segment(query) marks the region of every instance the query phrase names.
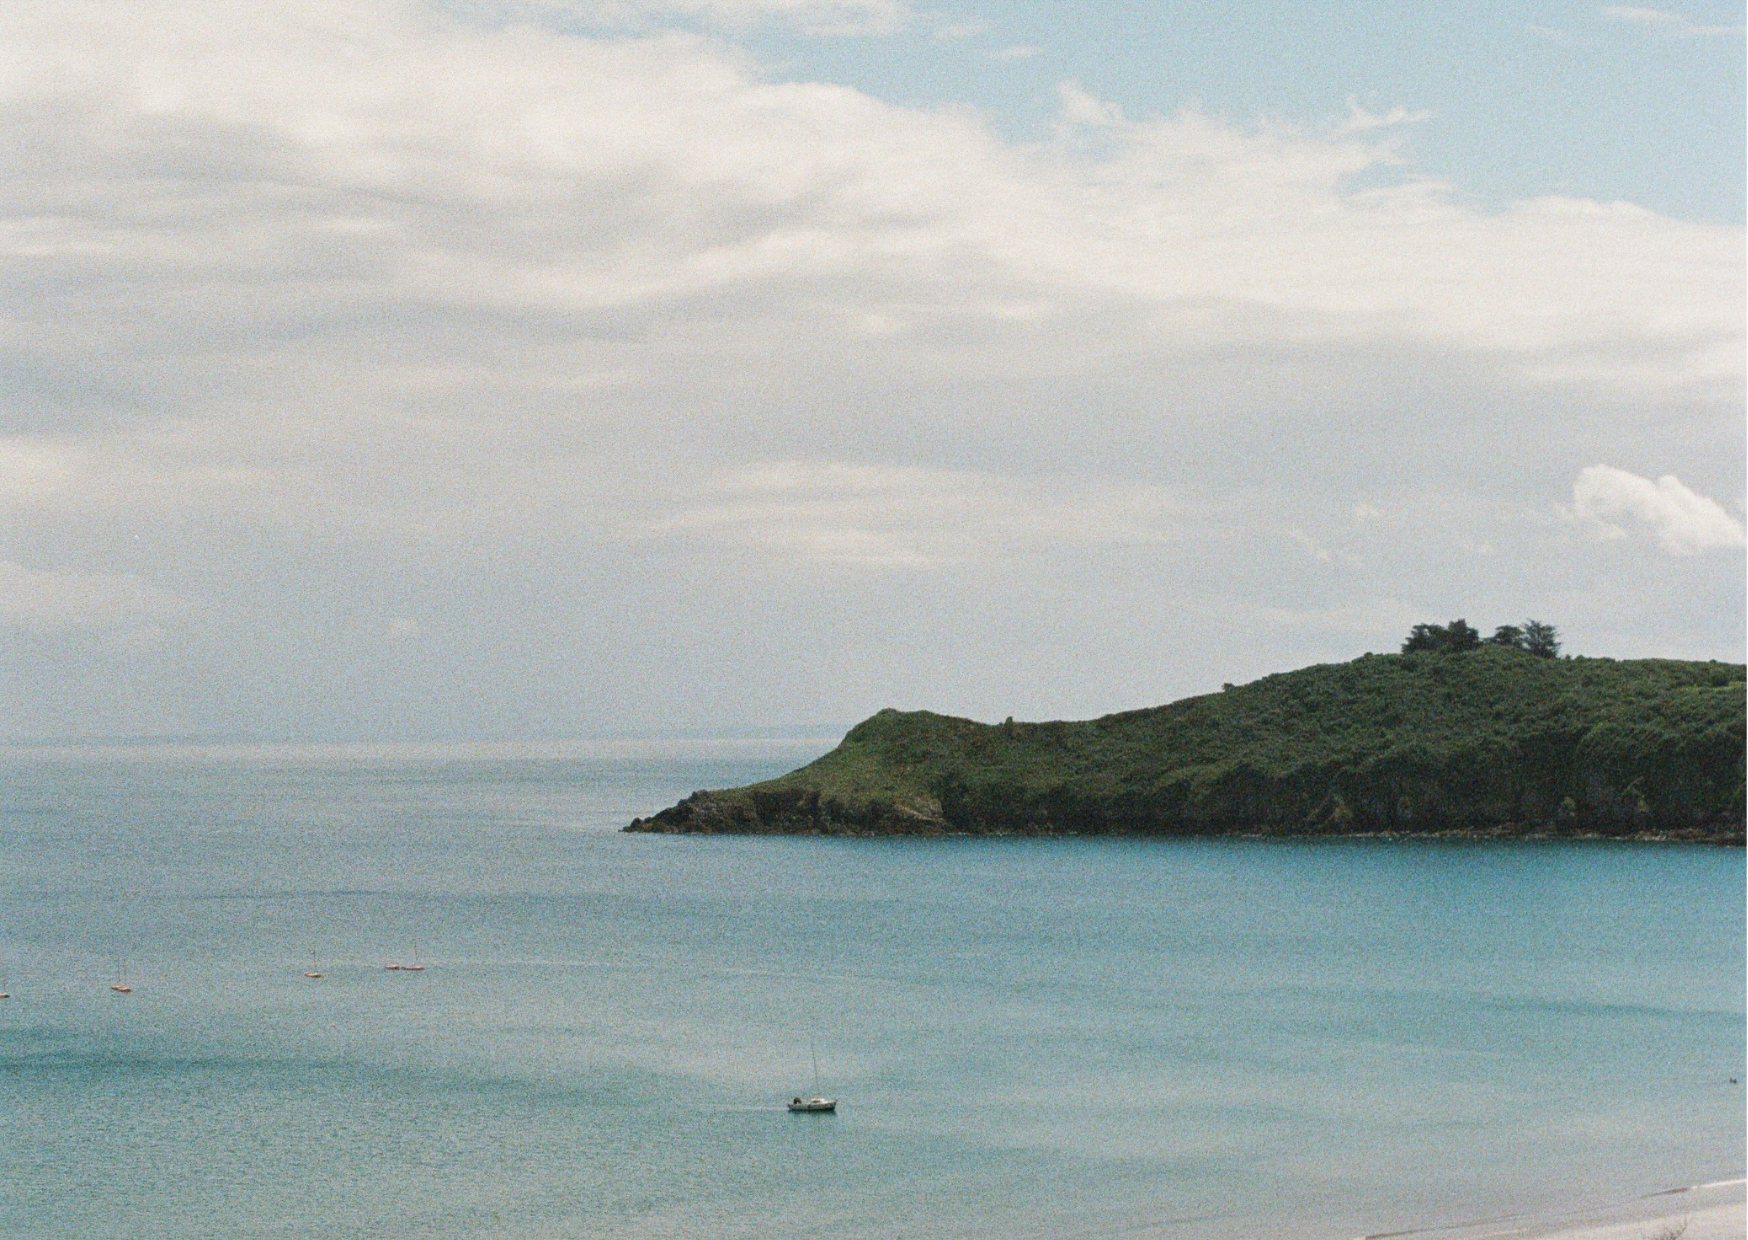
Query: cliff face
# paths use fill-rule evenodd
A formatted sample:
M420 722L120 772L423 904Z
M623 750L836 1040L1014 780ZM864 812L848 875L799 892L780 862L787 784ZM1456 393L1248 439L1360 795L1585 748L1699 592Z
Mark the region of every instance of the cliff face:
M1512 650L1486 648L1468 653L1374 656L1277 675L1217 694L1084 722L983 724L924 712L883 711L851 729L837 749L794 773L750 787L697 794L627 828L632 831L861 834L1439 834L1667 838L1741 844L1744 824L1744 667L1661 660L1540 659Z

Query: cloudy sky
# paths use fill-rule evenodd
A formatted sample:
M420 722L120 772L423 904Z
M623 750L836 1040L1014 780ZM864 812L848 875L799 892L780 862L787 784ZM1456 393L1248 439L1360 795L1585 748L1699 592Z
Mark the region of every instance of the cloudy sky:
M1573 3L1093 4L815 0L12 0L0 9L0 415L0 736L495 739L839 727L888 704L994 717L1077 717L1154 703L1295 666L1393 648L1417 620L1554 621L1576 653L1741 659L1744 640L1744 80L1740 6L1708 2L1675 10Z

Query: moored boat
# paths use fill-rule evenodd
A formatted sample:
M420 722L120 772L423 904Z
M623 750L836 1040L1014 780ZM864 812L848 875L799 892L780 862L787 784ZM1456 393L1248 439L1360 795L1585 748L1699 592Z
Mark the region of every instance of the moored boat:
M814 1093L811 1097L795 1096L786 1106L791 1113L836 1113L837 1099L823 1096L819 1080L819 1072L816 1049L810 1042L810 1057L812 1061L815 1089Z

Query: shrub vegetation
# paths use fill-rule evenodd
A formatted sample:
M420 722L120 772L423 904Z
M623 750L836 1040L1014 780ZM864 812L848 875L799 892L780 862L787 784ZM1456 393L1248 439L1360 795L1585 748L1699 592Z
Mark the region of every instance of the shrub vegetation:
M1307 668L1167 705L1088 721L984 724L927 712L884 710L853 728L834 751L788 776L744 788L701 793L632 826L630 830L919 834L1451 834L1652 837L1741 843L1744 817L1744 667L1736 664L1559 657L1552 626L1504 626L1487 641L1463 622L1417 626L1400 653Z

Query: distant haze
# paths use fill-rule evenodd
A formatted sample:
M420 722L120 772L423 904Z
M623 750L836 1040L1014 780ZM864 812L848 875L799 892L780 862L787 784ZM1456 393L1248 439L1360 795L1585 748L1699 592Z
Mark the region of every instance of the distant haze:
M890 704L997 718L1077 717L1154 703L1295 666L1395 648L1415 621L1553 622L1578 654L1741 659L1744 640L1744 268L1741 10L1530 4L1508 22L1478 9L1462 36L1361 4L1294 36L1186 6L924 10L897 0L647 0L472 3L19 0L0 9L0 276L5 288L0 357L0 737L478 740L836 728Z

